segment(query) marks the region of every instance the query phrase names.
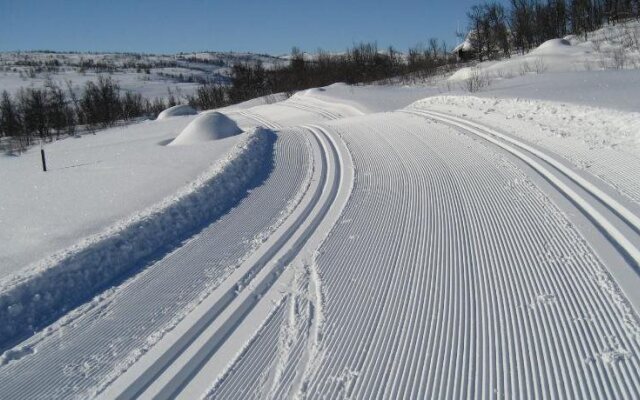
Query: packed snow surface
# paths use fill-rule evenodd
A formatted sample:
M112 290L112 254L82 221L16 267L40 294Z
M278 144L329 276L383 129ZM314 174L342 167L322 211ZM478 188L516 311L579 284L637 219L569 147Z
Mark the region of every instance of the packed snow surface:
M200 115L189 124L182 131L168 146L192 145L210 141L215 141L239 134L243 131L238 127L237 123L226 115L219 112L208 112Z
M168 118L177 116L196 115L197 111L192 107L188 105L177 105L162 111L158 116L157 119L160 120Z
M146 262L144 267L107 291L94 290L95 297L21 342L6 346L0 360L0 398L74 397L79 398L363 398L640 398L640 186L640 141L636 100L621 98L640 89L637 71L573 72L565 66L563 71L505 77L474 95L442 85L407 88L390 85L354 87L339 84L300 92L289 98L225 108L223 112L247 133L261 126L250 140L244 135L187 146L156 146L163 150L212 151L225 140L240 138L232 160L256 160L246 141L272 137L266 164L245 174L259 181L248 190L231 178L219 187L242 192L234 206L218 217L206 218L205 226ZM226 202L207 191L179 203L179 212L154 214L143 224L163 241L172 231L175 216L199 219L200 211ZM1 326L27 325L47 291L37 289L2 305ZM570 37L571 45L553 40L537 51L568 61L573 47L592 46ZM76 265L74 279L58 281L64 288L91 275L84 265ZM160 122L182 128L194 117L174 117ZM584 83L599 80L597 89Z

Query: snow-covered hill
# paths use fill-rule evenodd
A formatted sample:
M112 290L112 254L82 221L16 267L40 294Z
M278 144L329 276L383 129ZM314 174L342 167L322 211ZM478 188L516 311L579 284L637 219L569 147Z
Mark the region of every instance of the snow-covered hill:
M594 32L589 33L587 37L571 35L563 38L549 40L525 55L515 54L508 59L496 61L485 61L473 67L462 68L450 77L448 81L456 83L467 81L471 78L484 80L484 86L492 82L532 74L543 74L549 72L564 72L597 71L616 69L640 69L640 23L636 21L630 21L614 25L608 25Z
M226 83L229 79L230 70L234 63L243 62L252 63L261 62L266 68L286 61L277 57L247 53L232 53L210 52L182 53L171 55L159 55L128 53L75 53L53 52L0 52L0 91L5 90L12 94L22 87L43 87L48 80L52 80L62 87L66 87L66 82L70 81L74 88L81 86L86 82L96 80L98 74L109 74L118 82L123 90L139 93L148 98L167 97L169 88L176 96L193 94L199 85L206 82Z

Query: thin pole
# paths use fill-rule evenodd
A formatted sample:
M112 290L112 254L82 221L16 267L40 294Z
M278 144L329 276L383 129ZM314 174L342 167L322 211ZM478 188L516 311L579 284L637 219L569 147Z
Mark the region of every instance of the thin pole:
M41 149L42 167L44 172L47 172L46 161L45 156L45 152L43 148L41 148Z

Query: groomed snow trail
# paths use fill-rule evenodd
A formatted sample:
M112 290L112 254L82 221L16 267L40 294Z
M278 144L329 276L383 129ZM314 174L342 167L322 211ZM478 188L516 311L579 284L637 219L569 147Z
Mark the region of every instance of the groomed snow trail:
M307 275L295 280L286 302L262 328L257 340L245 348L237 362L209 394L209 398L234 398L237 387L250 386L246 397L263 398L305 397L314 398L591 398L632 399L640 397L640 328L633 293L624 294L638 282L632 259L614 239L629 240L630 249L637 245L637 232L611 219L614 212L602 216L623 233L620 237L599 231L598 221L581 217L580 202L566 197L554 183L574 185L566 178L546 177L517 157L463 129L405 112L355 118L326 124L346 141L356 169L354 188L343 213L314 260L321 287L322 322L318 327L317 343L309 346L312 321ZM610 269L628 272L630 282L619 286ZM602 207L590 198L586 204L605 214ZM598 235L604 244L595 250L592 244ZM570 187L583 199L590 193ZM314 349L312 360L305 358Z
M271 175L225 216L138 275L72 313L3 356L0 365L0 398L77 397L164 399L223 398L577 398L640 399L640 370L639 267L640 225L635 207L549 152L474 121L420 108L363 116L353 107L316 99L308 92L277 104L232 111L242 127L259 125L279 130Z
M175 398L191 399L203 395L211 382L211 377L222 375L246 343L250 343L259 329L265 316L273 311L274 305L281 302L296 265L309 263L314 251L326 237L326 233L335 223L350 193L352 168L343 146L333 138L331 133L321 127L310 126L304 129L318 142L314 158L315 174L307 196L278 232L274 233L256 254L246 260L246 268L260 268L252 279L243 280L244 285L236 289L238 295L213 320L193 335L189 332L179 335L175 341L168 335L166 339L172 343L186 341L184 348L170 356L159 350L170 347L159 342L157 354L154 349L141 360L140 367L134 367L105 393L104 398L129 398L133 397L158 399ZM207 299L202 305L209 310ZM244 263L238 270L245 268Z
M273 170L265 182L253 190L229 213L206 228L174 252L159 260L128 281L68 315L21 345L26 351L5 355L0 371L0 398L33 398L94 397L125 372L166 335L172 331L187 315L228 279L247 257L251 255L286 219L307 192L313 170L310 150L313 146L307 134L285 131L278 134L274 153Z

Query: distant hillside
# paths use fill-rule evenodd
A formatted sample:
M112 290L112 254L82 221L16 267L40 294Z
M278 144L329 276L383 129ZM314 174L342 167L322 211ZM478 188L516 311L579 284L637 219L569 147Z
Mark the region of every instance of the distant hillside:
M211 83L229 83L230 67L239 62L255 64L260 61L267 69L288 60L274 56L246 53L214 52L197 52L168 55L129 53L87 53L40 51L31 52L8 52L0 53L0 90L6 90L12 94L24 87L43 87L49 79L61 86L66 86L69 81L75 90L88 81L95 80L98 74L110 74L119 84L123 90L138 93L148 98L168 97L169 92L180 95L192 95L200 84Z

